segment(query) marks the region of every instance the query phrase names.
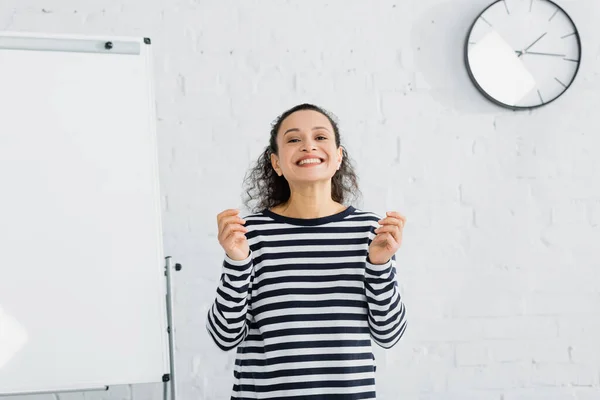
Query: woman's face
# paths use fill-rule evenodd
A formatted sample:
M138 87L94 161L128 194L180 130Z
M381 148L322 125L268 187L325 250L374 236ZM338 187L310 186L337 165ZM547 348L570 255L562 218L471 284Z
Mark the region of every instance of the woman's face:
M336 148L335 134L331 124L326 116L316 111L310 110L301 110L291 114L281 124L277 137L277 141L279 152L278 156L274 154L271 155L272 166L279 175L283 174L288 182L301 181L311 181L330 180L335 173L342 159L342 148ZM307 161L300 162L307 157Z

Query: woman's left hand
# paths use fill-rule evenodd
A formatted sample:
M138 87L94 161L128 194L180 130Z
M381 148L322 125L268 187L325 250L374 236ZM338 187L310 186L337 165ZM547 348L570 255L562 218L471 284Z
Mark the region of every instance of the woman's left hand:
M369 261L373 264L386 264L401 246L403 229L407 218L395 211L390 211L385 213L388 216L378 221L381 226L375 230L376 235L369 247L368 252Z

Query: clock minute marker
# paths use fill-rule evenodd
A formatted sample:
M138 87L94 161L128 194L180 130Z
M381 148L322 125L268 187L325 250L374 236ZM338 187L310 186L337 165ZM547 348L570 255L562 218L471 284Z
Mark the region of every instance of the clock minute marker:
M507 5L506 0L503 0L503 1L507 14L510 15L510 12Z
M555 77L554 79L561 85L566 89L567 89L567 86L557 78Z
M530 5L529 12L533 11L532 10L533 0L530 1Z
M554 17L559 11L558 7L549 19L548 21L551 21Z
M481 21L482 20L491 27L492 27L492 23L491 25L483 16L480 16Z
M574 33L576 32L571 32L573 33L570 33L566 35L561 37L561 39L563 39L576 34Z
M542 102L543 105L544 101L538 88L537 92L541 102Z
M575 59L563 58L563 60L574 62L578 62L581 60Z

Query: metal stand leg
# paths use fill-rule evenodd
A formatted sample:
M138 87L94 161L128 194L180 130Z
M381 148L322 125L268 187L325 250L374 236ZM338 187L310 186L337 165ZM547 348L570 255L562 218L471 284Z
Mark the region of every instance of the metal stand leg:
M167 288L166 301L167 313L168 329L167 327L169 341L170 367L170 373L168 377L163 377L164 387L163 394L164 400L168 400L168 386L170 382L170 400L177 400L176 378L175 367L175 346L173 318L173 304L172 295L173 291L171 270L172 272L172 265L171 258L170 256L166 258L165 272L167 283ZM175 266L175 270L177 271L181 270L181 264L177 263Z

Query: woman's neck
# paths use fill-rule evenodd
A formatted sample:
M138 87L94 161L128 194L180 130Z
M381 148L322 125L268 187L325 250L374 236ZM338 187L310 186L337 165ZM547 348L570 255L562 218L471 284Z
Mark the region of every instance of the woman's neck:
M332 200L331 200L325 204L321 204L314 202L302 202L296 201L296 202L288 200L288 201L272 208L271 210L277 214L288 217L293 218L307 219L324 217L338 213L346 209L346 206Z

